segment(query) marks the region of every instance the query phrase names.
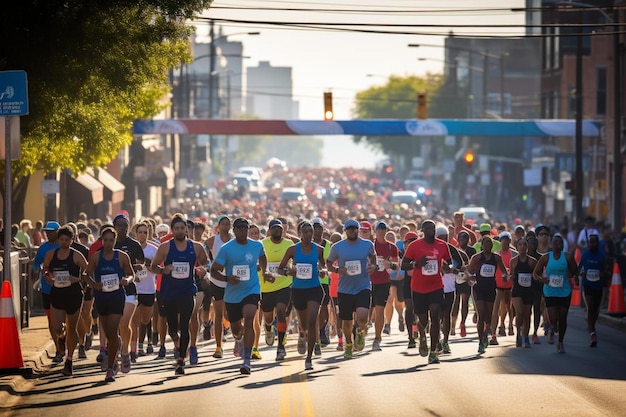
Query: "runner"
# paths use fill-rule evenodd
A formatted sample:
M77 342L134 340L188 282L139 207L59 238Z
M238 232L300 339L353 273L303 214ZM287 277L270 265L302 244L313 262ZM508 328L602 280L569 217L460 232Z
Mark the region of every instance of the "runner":
M328 332L328 322L331 308L330 306L331 300L329 284L330 286L330 276L327 272L320 277L320 282L324 295L321 302L318 320L319 335L314 349L316 355L321 354L321 350L320 347L324 347L331 343L330 342ZM324 238L324 223L322 219L318 217L312 219L311 223L313 227L313 242L324 248L324 259L326 259L330 253L331 243L330 241ZM325 265L324 266L323 270L326 270Z
M320 276L326 273L324 266L324 248L312 242L313 234L313 225L307 221L302 221L298 227L300 242L287 248L284 256L278 268L278 272L293 277L292 291L292 302L299 318L301 339L305 337L307 342L306 347L305 370L313 370L312 355L317 339L317 319L321 301L324 295L320 282ZM293 261L291 267L287 268L289 261ZM298 344L300 354L300 340Z
M359 224L355 219L349 219L343 224L346 237L332 246L329 256L326 261L327 269L339 273L338 294L339 316L342 321L342 328L346 341L344 353L344 358L348 359L352 358L353 345L352 341L353 321L355 312L358 327L354 343L354 347L358 352L364 348L366 331L371 297L371 284L369 276L376 268L376 255L373 243L358 236ZM339 266L333 266L336 260Z
M390 326L394 311L394 309L398 317L398 329L401 334L405 331L405 322L403 317L405 304L403 290L405 271L403 271L398 267L395 269L391 269L388 271L390 278L390 285L391 283L389 294L385 308L385 323L384 332L389 331L385 334L390 334ZM398 250L398 259L402 258L404 254L404 242L397 240L394 232L388 231L384 238L388 241L395 243ZM404 234L408 233L408 227L405 227L406 231ZM399 247L398 243L402 243Z
M509 280L505 281L499 270L496 270L496 296L492 312L491 327L493 331L492 337L490 341L490 345L498 345L497 337L495 332L499 318L500 324L498 331L498 336L507 336L505 323L505 319L508 313L509 319L508 335L514 335L513 326L515 313L512 307L511 294L513 286L513 281ZM499 234L501 249L495 252L500 255L505 268L510 268L511 259L518 256L518 252L510 247L512 238L510 232L504 231Z
M257 307L253 323L254 335L254 339L251 356L251 359L259 360L263 358L262 357L258 349L261 331L261 320L262 320L260 311ZM253 223L251 223L248 230L248 238L257 241L261 241L262 236L260 227Z
M404 320L409 341L407 348L416 348L416 343L415 338L417 337L418 333L412 297L411 284L412 269L406 271L402 269L402 273L404 274L402 291L405 305ZM406 232L404 243L405 251L412 242L418 239L417 233L413 232ZM402 258L404 258L404 254L403 252Z
M513 281L512 300L516 313L516 324L517 328L516 345L518 347L531 348L529 337L530 323L530 319L534 296L532 286L532 273L537 263L536 259L528 255L528 243L526 238L522 237L517 240L517 248L519 255L511 260L510 268L512 281Z
M210 284L208 270L208 265L207 268L194 268L194 279L197 290L194 307L190 321L189 363L195 366L198 362L198 350L196 345L201 323L208 327L208 311L205 312L204 307L205 303L204 300L205 296L209 296L209 290ZM203 222L194 222L191 240L200 244L206 253L206 248L204 247L206 226Z
M465 323L469 312L469 299L471 295L472 288L467 281L464 273L460 273L456 275L455 286L456 295L452 309L451 316L451 325L450 334L455 336L455 331L459 310L461 311L461 321L459 325L460 335L462 338L466 337L467 332ZM457 241L459 245L459 249L465 253L470 260L476 252L475 249L469 244L471 234L463 230L457 234Z

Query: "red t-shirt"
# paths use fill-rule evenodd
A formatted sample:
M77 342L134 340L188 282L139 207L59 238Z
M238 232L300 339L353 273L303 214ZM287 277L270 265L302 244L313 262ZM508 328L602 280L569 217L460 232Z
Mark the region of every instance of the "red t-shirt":
M369 276L372 284L385 284L390 282L390 278L389 273L385 270L383 265L384 261L393 259L396 263L398 256L398 250L395 244L387 241L381 243L376 240L374 242L377 260L377 270Z
M497 288L509 289L513 287L513 281L510 279L505 282L502 276L502 272L499 267L496 270L496 284ZM508 270L510 268L510 264L513 253L510 247L506 253L501 250L496 252L500 255L504 265Z
M427 265L413 269L411 280L411 291L419 293L426 294L443 288L442 261L449 261L451 257L448 245L445 241L439 239L435 239L434 243L429 243L423 238L414 241L407 247L404 257L412 261L420 261L425 254L428 260Z

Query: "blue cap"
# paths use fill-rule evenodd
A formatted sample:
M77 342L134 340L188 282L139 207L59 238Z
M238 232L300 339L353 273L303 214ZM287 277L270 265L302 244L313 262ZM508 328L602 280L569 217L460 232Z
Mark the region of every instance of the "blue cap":
M280 227L282 230L283 226L283 223L278 219L274 219L269 222L269 229L271 229L276 226Z
M60 224L58 222L54 221L48 221L44 227L41 229L44 231L55 231L59 229L60 228Z
M359 223L356 220L352 219L348 219L344 224L344 229L350 228L351 227L360 228L360 227Z
M387 224L383 221L380 221L376 223L375 230L382 229L388 230L389 228Z

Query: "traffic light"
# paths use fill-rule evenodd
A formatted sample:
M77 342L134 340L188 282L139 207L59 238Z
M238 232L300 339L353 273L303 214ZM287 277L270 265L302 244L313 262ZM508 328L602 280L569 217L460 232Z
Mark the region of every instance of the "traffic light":
M571 196L575 196L576 194L576 184L575 180L570 180L565 182L565 186L566 188L569 192Z
M428 119L428 114L427 95L426 91L422 91L417 93L417 119L421 120L425 120Z
M324 95L324 120L334 120L333 103L332 92L325 92Z
M464 159L464 160L468 167L470 167L472 166L475 159L475 156L473 150L468 150L465 152Z
M391 165L387 164L386 164L384 165L383 165L381 173L383 177L389 177L393 176L393 168Z

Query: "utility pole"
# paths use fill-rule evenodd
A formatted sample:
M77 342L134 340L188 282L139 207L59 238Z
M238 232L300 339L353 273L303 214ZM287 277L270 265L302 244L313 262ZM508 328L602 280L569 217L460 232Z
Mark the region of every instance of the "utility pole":
M583 214L583 193L584 189L583 168L583 140L582 131L583 109L583 65L582 61L583 47L583 28L581 26L577 35L576 44L576 108L575 131L575 182L576 186L575 199L575 218L578 226L582 228ZM583 13L581 10L579 22L583 24Z

